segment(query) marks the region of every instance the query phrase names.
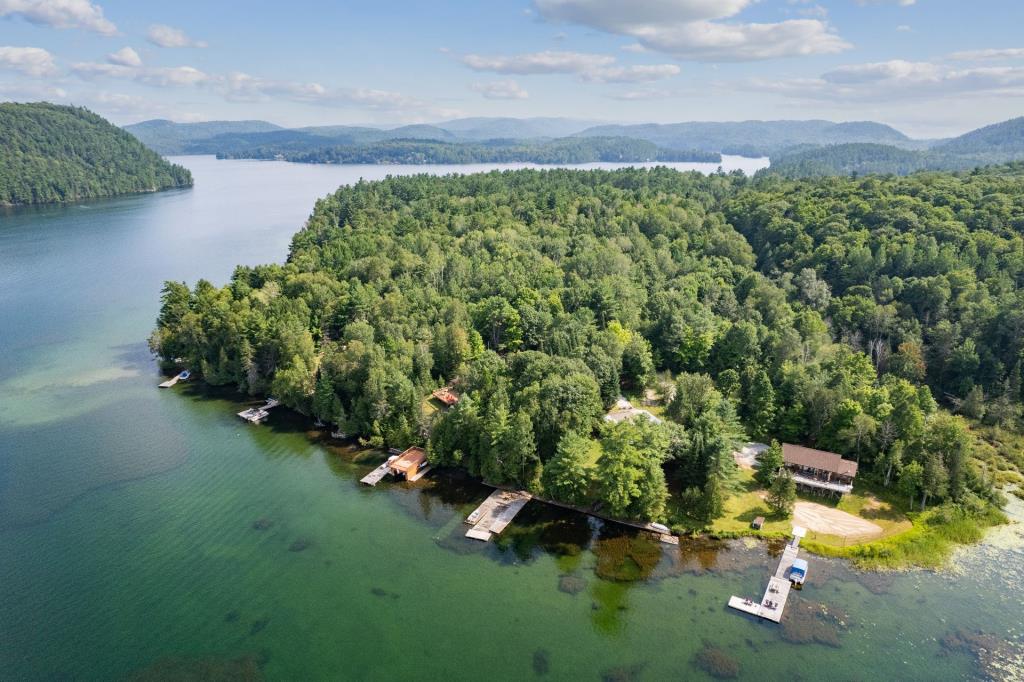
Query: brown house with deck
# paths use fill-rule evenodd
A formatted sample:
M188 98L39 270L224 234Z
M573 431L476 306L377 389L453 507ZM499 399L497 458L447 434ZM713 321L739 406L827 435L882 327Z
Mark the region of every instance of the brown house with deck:
M859 466L856 462L844 459L838 454L791 444L783 444L783 456L784 466L791 472L798 487L817 493L841 495L851 492L853 488L853 482Z

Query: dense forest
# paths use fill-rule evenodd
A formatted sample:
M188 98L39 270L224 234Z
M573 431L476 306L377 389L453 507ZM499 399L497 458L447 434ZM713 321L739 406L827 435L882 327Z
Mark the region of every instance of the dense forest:
M282 158L289 161L308 163L367 164L448 164L524 162L542 164L574 164L596 162L664 161L669 162L721 162L721 155L717 153L661 149L648 142L626 138L565 138L541 141L490 140L485 142L473 143L415 139L396 139L367 144L340 145L318 140L296 139L294 130L281 134L279 143L262 141L257 146L219 137L203 143L204 149L217 150L217 158L254 158L261 159Z
M136 138L86 109L42 103L0 103L0 204L33 204L69 201L192 186L192 177L188 170L168 162L141 144Z
M344 187L319 202L283 264L237 268L229 285L166 283L152 347L164 360L197 369L210 384L235 386L248 394L270 394L375 446L426 443L434 462L461 467L495 482L516 483L569 503L601 501L608 512L622 517L668 518L673 510L708 520L722 513L722 495L736 474L731 452L742 439L783 440L833 450L860 462L861 478L927 505L979 511L994 500L995 463L985 457L973 427L1020 432L1024 347L1024 171L1017 166L959 175L938 173L899 178L789 180L774 176L679 173L668 169L603 171L522 171L446 177L414 176ZM650 386L664 398L664 422L605 423L601 415L620 393L641 395ZM462 396L447 412L423 409L430 390L451 383ZM998 469L1014 469L1024 462L999 461Z

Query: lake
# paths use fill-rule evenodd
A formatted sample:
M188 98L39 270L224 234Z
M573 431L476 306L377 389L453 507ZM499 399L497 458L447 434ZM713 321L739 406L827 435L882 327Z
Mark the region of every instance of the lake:
M489 491L472 480L438 476L420 483L362 487L357 480L377 463L326 440L303 419L279 410L261 427L239 421L240 397L187 385L158 391L159 374L147 347L164 279L226 283L235 265L280 261L316 199L344 183L407 172L464 172L488 167L318 166L181 157L196 177L195 189L64 206L0 211L0 679L234 679L667 680L737 674L740 679L917 680L1020 677L1024 622L1024 548L1019 525L996 529L984 545L961 552L951 573L866 574L838 561L812 557L806 589L791 598L783 627L759 622L725 608L730 594L759 596L782 548L772 543L685 541L677 548L585 517L531 503L495 544L465 539L463 519ZM1020 501L1009 510L1020 519Z

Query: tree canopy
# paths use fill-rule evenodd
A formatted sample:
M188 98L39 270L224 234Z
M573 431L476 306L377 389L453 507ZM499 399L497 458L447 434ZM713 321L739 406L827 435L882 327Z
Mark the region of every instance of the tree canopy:
M42 103L0 103L0 204L33 204L70 201L191 186L193 178L187 169L170 163L141 144L136 138L86 109Z
M273 391L287 406L335 423L372 445L426 443L437 464L462 466L489 480L529 486L573 503L596 494L614 514L649 518L664 513L669 471L713 519L735 468L730 452L750 435L831 449L859 462L860 471L925 502L993 496L971 459L972 439L963 418L948 414L963 407L1019 428L1024 340L1024 193L1015 167L962 175L925 174L902 178L793 180L632 169L610 171L531 170L442 177L424 175L358 183L322 199L293 241L286 264L237 268L228 285L167 283L152 346L165 360L179 358L214 384L232 384L250 393ZM658 371L676 376L664 423L600 427L602 413L622 390L641 390ZM433 388L452 383L462 399L450 410L431 413L422 404ZM601 455L589 463L580 439L601 439Z

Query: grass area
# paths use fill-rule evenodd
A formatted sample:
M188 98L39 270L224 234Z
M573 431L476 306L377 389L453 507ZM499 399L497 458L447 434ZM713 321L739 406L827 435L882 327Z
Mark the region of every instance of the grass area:
M753 478L753 471L741 468L737 485L738 490L726 499L724 515L715 521L710 529L712 533L737 534L750 530L750 525L754 518L762 515L766 520L762 530L766 534L789 534L793 524L793 519L773 515L763 498L764 490ZM878 539L909 531L913 525L904 513L891 501L879 499L873 492L861 489L838 500L814 496L798 495L798 501L807 502L844 512L879 526L883 531L870 539ZM825 545L840 547L858 542L858 537L830 534L808 528L807 539Z
M603 451L600 441L596 439L591 439L587 458L586 459L584 465L587 469L594 469Z
M957 545L975 543L981 540L987 527L1007 522L1005 515L997 509L991 508L981 515L970 515L965 512L951 508L941 507L910 515L914 525L909 531L879 540L845 547L823 544L809 540L801 545L812 552L851 560L861 568L880 570L887 569L891 570L912 567L937 568L944 566Z

